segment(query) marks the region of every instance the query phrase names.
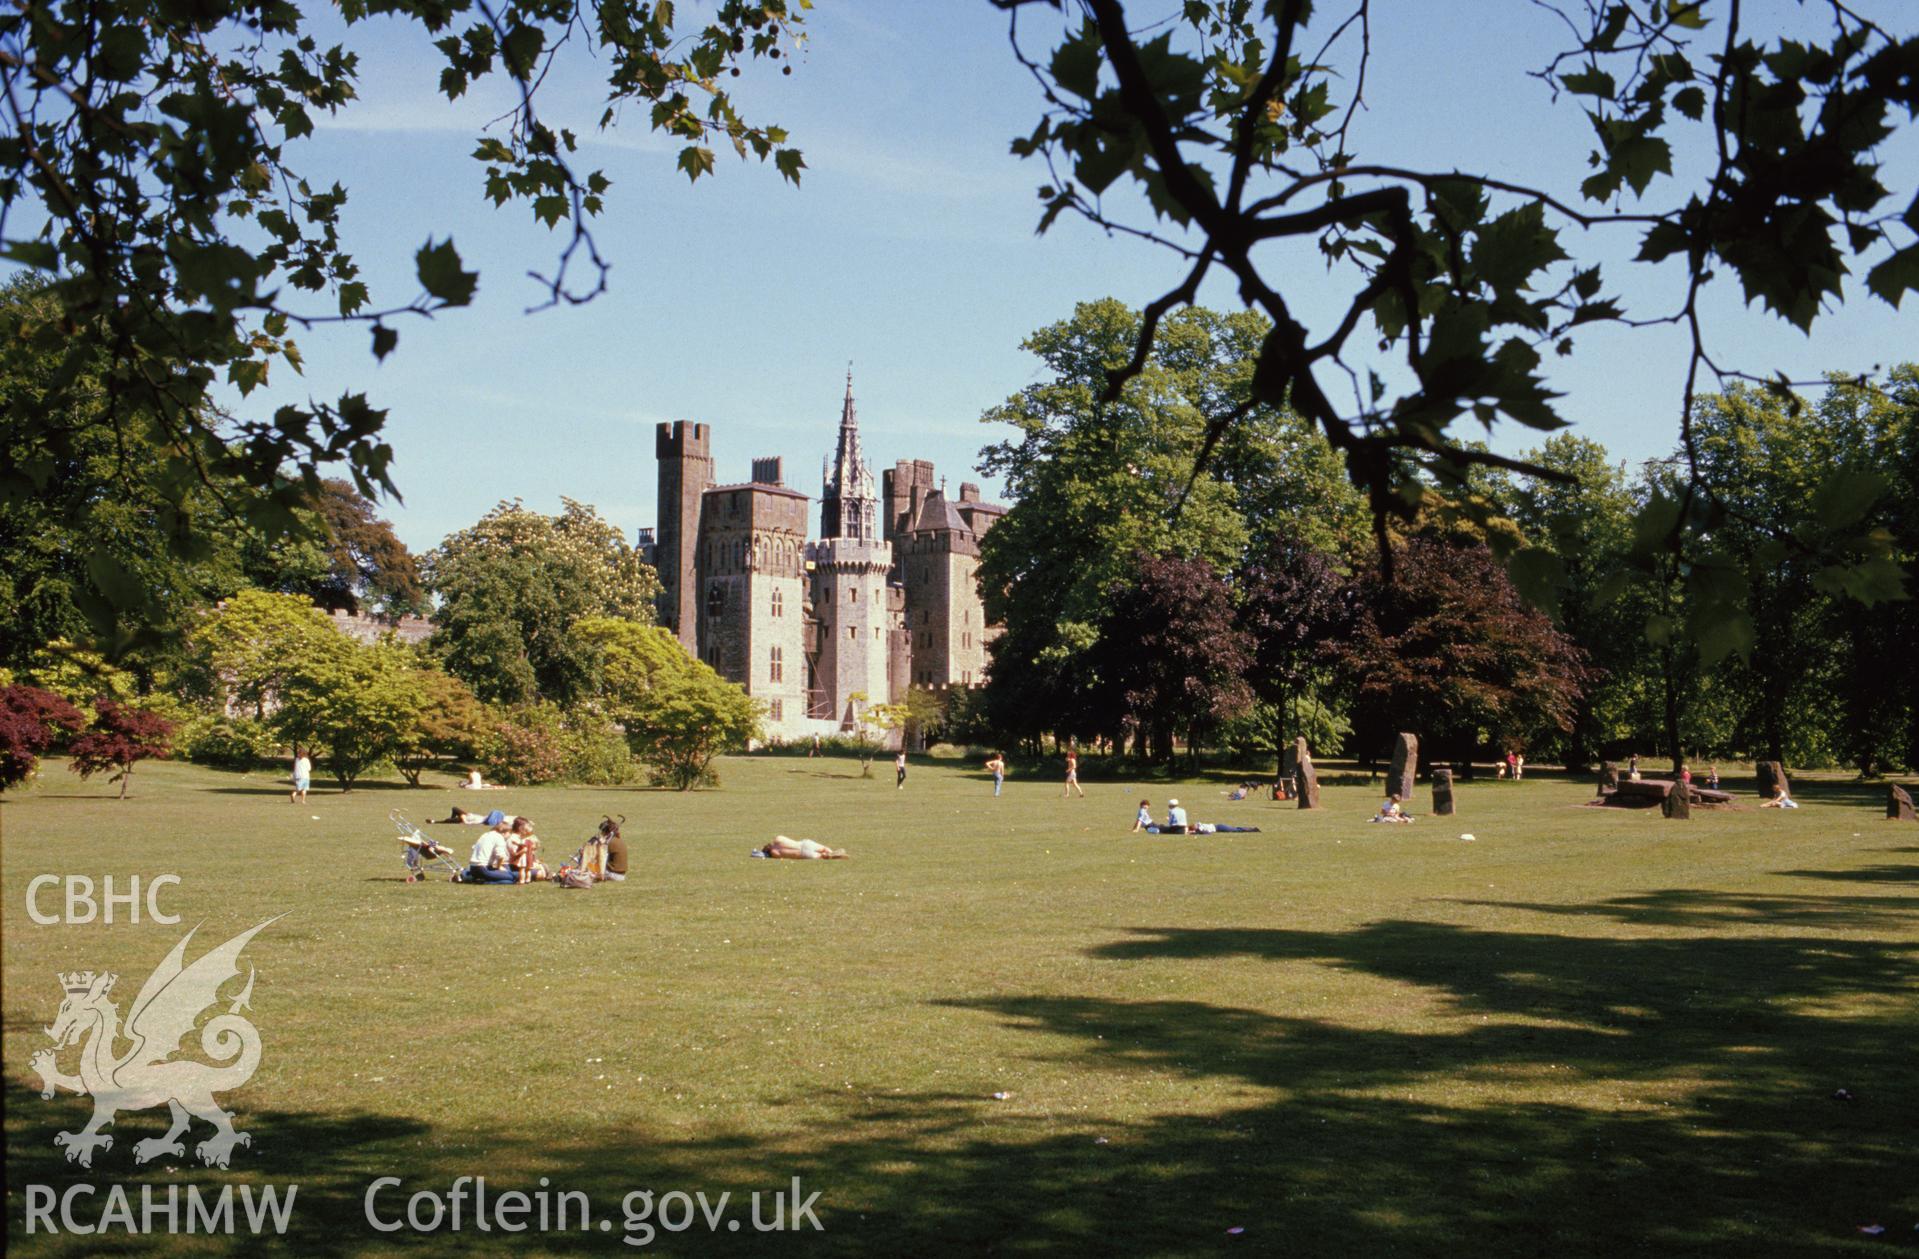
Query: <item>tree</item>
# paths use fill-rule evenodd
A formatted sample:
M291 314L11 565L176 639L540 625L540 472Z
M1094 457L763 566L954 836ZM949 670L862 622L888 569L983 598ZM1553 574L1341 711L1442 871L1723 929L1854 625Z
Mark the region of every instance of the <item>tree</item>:
M92 726L69 744L69 769L87 780L99 771L118 770L109 781L120 782L119 799L125 798L135 764L143 759L164 758L170 751L173 724L161 715L146 709L102 698L95 702L95 718Z
M980 580L988 618L1006 627L993 646L988 688L997 727L1028 738L1046 729L1092 736L1097 683L1089 654L1110 587L1138 551L1200 556L1222 566L1233 563L1247 538L1234 484L1213 475L1193 475L1212 421L1233 410L1235 390L1245 391L1246 354L1261 333L1256 316L1223 317L1197 308L1173 316L1150 364L1118 399L1101 401L1108 375L1123 365L1139 331L1139 315L1114 299L1078 304L1071 318L1035 332L1023 345L1042 360L1046 375L982 418L1017 427L1019 436L982 452L982 470L1004 476L1014 507L983 539Z
M1675 327L1690 340L1689 373L1674 409L1686 470L1678 500L1647 499L1634 545L1650 568L1659 551L1708 534L1725 516L1690 500L1710 496L1694 428L1697 399L1716 383L1772 377L1759 363L1740 369L1715 357L1701 292L1736 279L1746 298L1803 330L1847 297L1847 277L1862 269L1867 293L1894 306L1919 285L1919 204L1909 163L1895 193L1878 148L1919 111L1919 40L1842 3L1823 7L1825 33L1809 40L1746 15L1737 0L1539 0L1569 33L1568 46L1537 71L1545 90L1571 99L1596 138L1588 176L1574 189L1526 187L1438 153L1425 170L1371 159L1362 117L1378 15L1368 0L1319 7L1304 0L1194 0L1165 21L1131 21L1121 0L1076 0L1081 15L1048 57L1026 51L1019 16L1041 0L994 0L1013 14L1013 51L1044 85L1046 114L1013 151L1046 163L1040 230L1071 212L1109 232L1165 244L1191 264L1185 278L1145 309L1127 365L1107 378L1100 397L1115 401L1153 359L1160 334L1216 271L1271 322L1252 364L1249 394L1215 424L1227 429L1260 406L1294 409L1345 455L1348 474L1369 493L1382 565L1393 563L1388 520L1418 517L1432 478L1458 483L1465 468L1493 465L1556 480L1567 474L1457 437L1457 423L1510 421L1545 432L1562 426L1543 350L1572 356L1587 324ZM1687 572L1691 627L1709 661L1738 645L1738 602L1715 596L1725 571ZM1864 603L1886 598L1894 565L1846 538L1786 538L1791 547L1851 571L1846 593ZM1635 267L1667 279L1644 289L1681 296L1666 308L1630 309L1599 265L1607 232L1637 235ZM1290 262L1284 241L1314 243L1344 292L1314 328ZM1155 221L1126 221L1121 179L1135 183ZM1425 19L1410 7L1394 21Z
M67 640L57 639L34 651L24 672L29 682L76 705L89 705L97 698L104 697L128 703L138 697L138 679L129 671L115 666L100 655Z
M463 683L436 668L416 668L414 679L421 700L415 724L403 736L393 758L410 785L419 786L421 774L436 763L451 758L470 762L478 759L497 726L495 720Z
M1273 746L1278 768L1299 721L1297 710L1301 700L1332 687L1325 675L1325 645L1340 632L1347 618L1346 582L1331 556L1297 538L1272 536L1263 549L1253 552L1233 583L1241 599L1240 622L1250 639L1250 683L1253 691L1271 707Z
M580 621L571 632L580 651L596 659L597 699L607 715L622 727L634 755L651 768L658 781L682 791L713 781L711 761L722 752L741 748L760 736L761 705L704 663L689 657L669 630L606 616Z
M941 694L929 688L909 687L898 707L903 710L901 715L903 736L924 752L944 728L948 719L948 706Z
M1097 647L1104 696L1116 719L1107 729L1135 740L1136 752L1162 764L1172 759L1174 734L1183 736L1196 765L1200 743L1219 723L1245 713L1253 699L1245 678L1251 664L1251 641L1238 624L1229 589L1204 559L1141 554L1134 556L1130 574L1113 584Z
M1865 773L1903 760L1910 690L1900 685L1913 619L1910 602L1886 598L1913 567L1910 497L1917 372L1908 364L1894 370L1890 392L1836 378L1818 402L1738 387L1703 401L1694 428L1702 474L1726 518L1713 531L1725 563L1740 575L1740 623L1751 634L1751 660L1723 665L1746 702L1740 705L1740 742L1765 758L1809 765L1849 760ZM1889 567L1875 570L1837 555L1850 538ZM1857 585L1875 574L1887 585L1876 592ZM1811 540L1811 549L1796 548L1787 539Z
M0 791L8 790L28 780L37 770L39 756L52 746L60 729L75 734L86 726L86 716L67 700L52 692L24 684L12 684L0 689Z
M481 699L492 703L521 704L544 698L567 706L593 689L591 648L569 631L582 620L611 617L650 625L660 587L654 571L592 507L567 499L561 514L553 518L525 509L517 500L499 505L473 527L450 536L425 560L428 582L440 598L432 647L451 673L465 681Z
M853 733L856 750L860 761L862 778L872 778L872 761L892 733L903 731L908 715L904 704L873 703L866 692L854 690L847 697L854 715Z
M406 648L389 640L365 646L336 634L345 650L314 655L290 662L284 677L275 724L293 744L318 745L331 772L346 792L369 767L402 754L416 733L427 698L421 675Z
M1356 574L1351 627L1346 636L1328 644L1328 654L1353 687L1355 727L1364 747L1380 748L1395 730L1410 730L1421 735L1434 758L1469 757L1483 739L1525 741L1543 732L1568 729L1588 670L1582 654L1542 613L1524 602L1489 549L1479 542L1419 535L1398 546L1390 580L1377 560Z
M350 46L322 47L300 7L224 0L183 8L150 0L115 0L78 7L33 0L0 13L0 109L10 137L0 148L0 201L5 257L49 276L54 308L23 331L25 341L60 365L29 398L29 414L66 415L87 401L116 441L162 454L127 473L168 503L187 504L209 481L236 487L235 506L268 531L290 529L328 463L342 463L360 493L390 486L383 413L360 392L261 418L223 421L209 401L222 380L249 393L279 364L297 372L303 359L293 333L359 324L376 360L395 350L401 321L469 305L478 285L450 239L427 239L414 258L418 297L384 305L342 242L349 189L302 165L316 117L354 108L358 58ZM674 6L613 0L577 9L524 0L420 6L349 0L337 8L351 39L391 39L371 19L399 20L434 34L444 62L437 89L451 100L496 75L516 93L517 107L473 151L486 172L485 196L497 205L519 201L564 243L536 291L546 305L585 302L605 288L608 267L589 228L611 185L603 172L575 170L576 133L540 115L541 88L558 62L575 55L600 57L608 95L600 126L636 112L682 146L677 167L692 180L713 172L720 145L769 161L796 183L805 164L780 127L750 123L735 106L727 83L748 63L782 61L800 39L800 0L722 0L699 25L676 22ZM150 601L112 566L113 550L102 542L82 557L105 626ZM45 486L44 472L27 462L0 471L0 499ZM171 535L185 553L200 544L190 526ZM99 502L74 518L91 539L106 534L85 521ZM105 360L96 385L78 369Z
M329 479L322 481L312 512L317 517L315 533L323 539L327 565L324 575L307 591L320 607L358 613L364 604L379 614L390 618L425 612L428 604L415 558L395 534L389 521L379 518L376 506L347 481Z
M190 642L200 672L197 687L221 701L252 707L255 717L263 717L282 703L294 672L346 659L356 644L335 629L328 618L305 597L246 588L210 612L192 631Z
M1504 506L1529 541L1532 554L1520 553L1516 566L1544 558L1549 561L1539 585L1549 596L1545 605L1556 626L1585 653L1592 673L1577 703L1562 757L1569 767L1589 764L1595 752L1626 735L1625 707L1646 673L1643 610L1635 617L1633 601L1621 597L1635 578L1632 559L1634 492L1623 466L1610 460L1602 446L1587 439L1559 433L1526 456L1527 461L1563 473L1569 479L1519 478L1509 487Z

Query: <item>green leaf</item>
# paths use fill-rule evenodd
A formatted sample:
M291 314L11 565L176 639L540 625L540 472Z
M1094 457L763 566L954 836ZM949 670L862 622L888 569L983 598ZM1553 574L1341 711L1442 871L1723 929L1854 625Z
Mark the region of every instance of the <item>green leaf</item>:
M1698 121L1703 117L1706 101L1705 92L1697 86L1689 86L1676 93L1672 99L1673 107L1680 113L1691 120Z
M1812 500L1812 509L1821 524L1829 530L1842 530L1858 522L1868 514L1889 487L1888 478L1876 471L1841 468L1828 474L1815 491Z
M377 360L382 360L397 346L398 336L397 330L377 323L372 330L372 350Z
M58 250L52 244L42 241L19 240L7 242L4 252L5 257L20 264L42 270L57 270L59 266Z
M1560 76L1560 83L1567 91L1581 95L1590 95L1609 100L1617 95L1616 84L1611 74L1592 66L1592 68Z
M1697 30L1704 29L1708 23L1703 13L1704 0L1668 0L1668 16L1673 24L1686 29Z
M709 148L697 145L690 145L681 150L677 163L678 168L688 174L690 181L696 181L703 174L713 173L715 159L713 151Z
M1908 290L1919 291L1919 245L1908 245L1872 268L1866 279L1868 289L1895 308L1899 307L1903 294Z
M1090 19L1083 23L1079 34L1063 42L1055 52L1051 65L1051 70L1056 83L1064 90L1089 101L1097 95L1099 73L1102 60L1102 47L1097 27Z
M478 273L464 270L451 237L436 246L430 239L416 254L416 263L420 282L427 293L448 306L464 306L471 302L477 287Z

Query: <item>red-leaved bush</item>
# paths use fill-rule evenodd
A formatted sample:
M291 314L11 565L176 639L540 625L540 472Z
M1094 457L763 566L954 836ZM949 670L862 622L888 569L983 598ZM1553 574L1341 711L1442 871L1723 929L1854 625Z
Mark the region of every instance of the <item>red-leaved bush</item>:
M22 783L35 772L40 754L53 744L58 729L76 732L84 728L86 721L80 710L57 694L28 685L13 685L0 689L0 792Z
M121 783L120 798L124 799L134 765L140 760L165 757L169 753L173 723L152 711L102 698L95 701L96 719L91 729L71 743L69 769L88 779L96 772L118 769L111 780Z

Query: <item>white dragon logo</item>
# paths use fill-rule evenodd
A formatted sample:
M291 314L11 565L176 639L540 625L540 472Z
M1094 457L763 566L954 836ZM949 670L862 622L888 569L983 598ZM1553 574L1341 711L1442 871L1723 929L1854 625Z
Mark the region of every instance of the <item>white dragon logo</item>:
M237 1131L214 1094L241 1087L258 1068L262 1045L256 1028L238 1012L249 1007L255 975L250 966L245 989L201 1029L200 1049L222 1067L191 1060L169 1061L204 1012L218 1003L220 988L239 974L238 958L250 939L278 918L260 924L201 956L190 965L184 964L185 950L197 927L187 933L149 977L132 1004L122 1031L118 1006L107 999L118 976L90 971L60 974L66 994L52 1027L43 1030L56 1044L35 1054L30 1065L42 1080L41 1098L52 1098L58 1088L93 1097L93 1116L81 1132L60 1132L53 1141L66 1150L68 1160L90 1168L95 1150L111 1148L113 1137L99 1131L121 1111L169 1105L172 1123L165 1136L140 1140L133 1149L140 1164L163 1155L185 1156L181 1138L193 1117L212 1123L217 1131L196 1149L206 1165L227 1168L233 1146L252 1144L249 1134ZM89 1036L81 1050L78 1075L60 1073L55 1054ZM133 1043L127 1053L116 1055L116 1045L123 1039Z

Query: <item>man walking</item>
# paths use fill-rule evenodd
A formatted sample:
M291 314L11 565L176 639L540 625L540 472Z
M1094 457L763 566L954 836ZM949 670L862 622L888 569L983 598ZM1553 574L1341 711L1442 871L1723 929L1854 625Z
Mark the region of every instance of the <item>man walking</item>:
M907 771L907 755L903 747L896 755L895 759L896 779L896 789L903 789Z

